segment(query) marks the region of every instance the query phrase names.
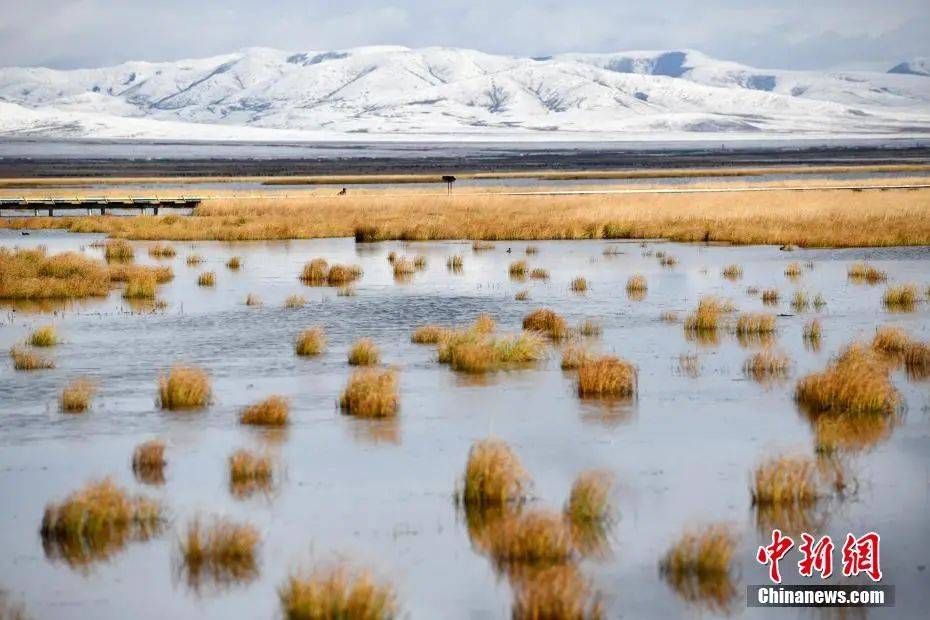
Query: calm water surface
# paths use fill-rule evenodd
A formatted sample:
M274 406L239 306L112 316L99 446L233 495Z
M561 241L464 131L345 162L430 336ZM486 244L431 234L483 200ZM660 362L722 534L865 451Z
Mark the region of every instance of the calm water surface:
M880 303L883 288L852 284L845 277L850 262L867 259L899 282L930 282L930 248L780 251L774 247L731 247L664 243L540 242L538 255L524 257L525 242L500 242L493 251L475 253L468 242L355 244L349 238L265 243L175 243L174 280L159 289L169 308L157 313L127 305L116 290L108 298L47 309L5 305L0 312L0 349L9 349L37 326L54 322L64 342L50 350L56 369L16 373L6 357L0 368L0 587L38 618L178 618L279 617L276 589L293 568L347 557L395 583L405 618L509 618L512 591L487 558L473 548L452 497L473 441L493 434L511 443L534 480L534 505L560 510L574 478L586 468L608 469L616 478L613 501L617 511L606 556L582 561L581 568L604 597L609 618L726 615L684 599L658 575L659 558L688 526L725 520L741 535L731 617L812 616L807 612L746 609L744 586L764 583L765 570L754 563L755 548L769 537L757 526L748 490L749 474L760 458L785 451L813 455L813 432L791 397L796 378L823 366L845 343L870 337L878 324L898 324L923 341L930 339L927 303L908 313L887 314ZM890 438L850 457L846 470L856 489L843 501L829 502L823 534L881 532L884 582L897 587L897 608L870 612L872 617L923 617L930 604L930 383L909 381L900 370L892 376L907 408ZM591 317L605 327L594 347L635 362L639 370L638 398L610 405L583 403L575 396L573 377L561 371L556 348L538 366L469 380L436 363L434 348L409 343L411 329L423 323L462 324L485 312L494 316L501 332L515 332L528 311L545 305L565 315L572 324ZM46 556L38 530L44 506L104 475L169 507L170 526L155 539L130 544L111 558L81 570ZM749 285L780 289L777 346L793 360L788 380L765 385L746 379L741 365L757 349L724 332L717 345L686 340L681 323L660 322L659 313L673 309L683 318L704 294L732 299L742 311L773 311L745 291ZM194 590L177 574L177 539L190 517L219 514L256 525L262 533L259 578L248 583ZM384 362L400 368L401 412L394 424L342 417L335 403L351 371L345 361L349 345L358 337L371 336L381 348ZM213 376L214 403L203 412L162 413L154 403L157 375L177 360L201 364ZM271 451L284 473L273 492L238 500L228 490L226 458L238 447ZM360 265L365 270L355 297L337 297L335 289L305 287L296 278L304 263L314 257ZM292 399L292 423L284 434L271 436L238 425L238 410L272 393ZM166 484L148 487L134 480L129 463L134 446L153 437L167 441ZM38 231L27 237L0 230L0 244L102 252L89 246L97 236ZM57 394L70 379L87 376L95 378L102 392L84 416L58 413ZM297 358L291 346L297 331L316 324L325 327L329 348L318 358ZM386 254L426 254L429 266L409 283L395 283ZM509 261L523 259L552 273L548 281L513 282L506 274ZM787 302L797 288L827 298L826 309L794 314ZM803 347L802 325L815 316L823 323L824 339L819 352ZM633 272L647 275L650 291L642 301L629 300L623 286ZM694 379L678 369L681 354L697 354L702 375ZM813 262L794 283L782 274L789 261ZM580 274L589 279L590 290L582 296L569 291L569 281ZM722 266L742 264L743 278L733 283L720 276ZM672 269L661 267L651 251L672 253L681 262ZM447 272L446 256L464 254L464 273ZM297 292L309 300L302 309L284 309L284 298ZM197 287L198 273L216 270L215 288ZM205 258L203 265L188 267L183 258L194 251ZM798 579L791 555L782 565L789 581ZM143 243L135 243L138 262L153 263ZM223 266L233 254L244 258L238 272ZM243 304L248 292L263 298L259 308ZM515 291L529 288L530 301L514 301ZM622 253L604 256L608 244Z

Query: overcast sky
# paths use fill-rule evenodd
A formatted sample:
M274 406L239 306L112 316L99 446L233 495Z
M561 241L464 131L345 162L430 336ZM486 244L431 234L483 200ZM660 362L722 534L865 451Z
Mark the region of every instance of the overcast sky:
M533 56L569 51L618 51L638 49L696 48L713 56L766 68L824 68L842 66L880 67L918 56L930 56L930 0L770 0L577 0L522 2L479 0L349 0L326 2L313 0L0 0L0 66L22 65L64 68L103 66L130 60L168 60L224 53L251 46L265 46L288 50L324 50L376 44L469 47L493 53Z

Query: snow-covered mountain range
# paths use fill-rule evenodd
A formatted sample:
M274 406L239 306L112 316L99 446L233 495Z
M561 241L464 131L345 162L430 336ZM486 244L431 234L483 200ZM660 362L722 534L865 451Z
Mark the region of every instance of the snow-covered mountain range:
M621 139L625 137L794 136L930 136L930 64L925 58L899 64L887 72L761 70L687 50L586 54L576 53L537 58L498 56L467 49L382 46L333 51L290 52L255 47L222 56L159 63L131 62L112 67L61 71L43 68L0 68L0 136L273 140L354 139Z

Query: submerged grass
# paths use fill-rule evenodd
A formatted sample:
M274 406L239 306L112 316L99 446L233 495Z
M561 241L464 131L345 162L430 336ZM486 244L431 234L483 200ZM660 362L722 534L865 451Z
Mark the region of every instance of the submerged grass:
M600 594L593 590L589 581L582 576L573 564L551 566L537 571L532 571L525 577L518 580L514 587L514 599L511 616L515 620L599 620L605 616L603 605Z

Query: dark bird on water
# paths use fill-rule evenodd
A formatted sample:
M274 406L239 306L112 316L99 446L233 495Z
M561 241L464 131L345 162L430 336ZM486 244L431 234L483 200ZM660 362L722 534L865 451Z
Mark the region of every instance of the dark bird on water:
M511 248L507 248L506 253L511 253Z
M21 231L21 235L24 236L29 236L30 234L30 233L25 231Z

